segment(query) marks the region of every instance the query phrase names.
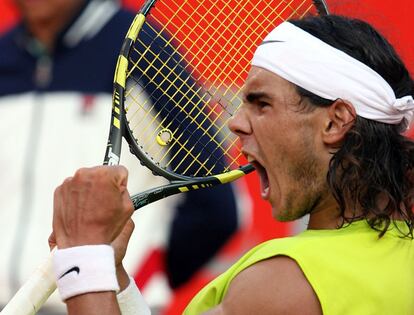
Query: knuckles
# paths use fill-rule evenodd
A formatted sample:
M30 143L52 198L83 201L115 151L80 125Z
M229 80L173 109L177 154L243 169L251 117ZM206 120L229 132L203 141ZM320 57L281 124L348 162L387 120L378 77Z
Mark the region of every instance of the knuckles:
M81 168L76 171L73 178L69 178L69 184L73 182L76 185L89 185L92 183L103 186L114 182L117 183L122 183L127 181L128 175L128 170L123 166L120 165L116 166L98 166L90 168Z
M124 166L98 166L90 168L81 168L76 171L73 177L69 177L64 180L62 184L55 189L54 196L55 200L61 199L74 198L88 204L86 208L95 207L98 209L111 208L115 208L130 216L133 212L134 208L126 187L126 183L128 172ZM86 196L94 196L97 198L83 198Z

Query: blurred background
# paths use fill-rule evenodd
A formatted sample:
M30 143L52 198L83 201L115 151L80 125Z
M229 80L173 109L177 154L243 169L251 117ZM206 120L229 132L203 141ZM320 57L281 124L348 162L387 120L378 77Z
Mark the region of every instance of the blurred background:
M43 211L40 216L38 208L51 208L51 200L44 203L37 200L40 193L52 196L53 188L63 180L60 171L64 168L66 177L80 162L86 166L101 163L107 135L101 132L109 127L110 87L114 67L110 63L106 65L110 78L105 86L90 86L85 89L74 86L66 81L60 83L57 75L51 83L48 54L43 52L35 43L22 36L26 50L35 55L37 82L34 86L13 90L8 87L8 72L15 61L20 58L19 51L9 51L6 40L0 41L0 113L2 121L2 129L0 166L2 171L0 183L0 224L2 257L0 261L0 306L4 305L47 252L47 236L51 230L50 211ZM137 225L126 262L127 267L156 314L179 314L194 294L204 285L227 268L248 249L264 240L291 235L307 226L305 221L286 224L275 222L271 217L269 206L260 199L258 180L255 175L250 175L233 186L228 193L234 195L225 202L226 212L213 213L205 211L192 218L186 208L197 208L197 203L192 199L170 198L133 216ZM375 0L327 0L331 13L357 17L369 22L388 38L414 76L414 42L411 16L414 11L414 2L410 0L380 1ZM90 3L107 3L101 9L102 15L94 18L108 20L117 18L121 21L113 28L113 32L123 30L129 25L131 14L119 13L118 5L133 12L138 8L141 1L127 0L121 2L93 0L83 5L82 12L86 12ZM47 2L51 0L0 0L0 36L8 36L8 32L19 23L22 14L15 2L26 3ZM133 165L130 178L139 177L145 181L144 187L158 185L157 179L143 169L135 167L136 161L124 161L123 164ZM56 294L43 310L43 314L62 314L63 307ZM121 46L114 43L106 60L112 61ZM95 79L86 77L93 64L86 63L76 65L84 69L86 82ZM39 132L32 122L36 120L48 125ZM43 134L49 137L47 145L36 141ZM75 16L67 22L72 27L80 18ZM193 197L210 200L211 194ZM132 190L141 191L140 183L136 183ZM31 186L41 186L41 192L33 191ZM22 62L22 74L30 65ZM107 31L102 23L102 30L90 30L97 33ZM414 127L407 134L414 139ZM62 94L62 88L52 86L62 84L66 94ZM23 201L12 196L19 196L24 195ZM102 48L97 42L94 50ZM56 53L55 65L60 62ZM84 132L91 139L83 139ZM70 138L83 140L81 144ZM51 154L47 150L60 151ZM193 240L188 235L197 235ZM80 3L84 0L70 0ZM72 36L72 46L76 38ZM22 126L32 126L26 130ZM71 123L72 116L77 118ZM97 154L88 155L92 151ZM6 148L10 155L5 154Z

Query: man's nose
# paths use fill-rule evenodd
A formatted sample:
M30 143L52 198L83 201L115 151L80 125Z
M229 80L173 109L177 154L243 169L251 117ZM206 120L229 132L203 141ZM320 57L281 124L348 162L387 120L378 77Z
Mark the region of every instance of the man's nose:
M228 125L229 129L240 138L251 133L251 128L250 124L246 110L246 108L242 105L234 114L232 118L229 120Z

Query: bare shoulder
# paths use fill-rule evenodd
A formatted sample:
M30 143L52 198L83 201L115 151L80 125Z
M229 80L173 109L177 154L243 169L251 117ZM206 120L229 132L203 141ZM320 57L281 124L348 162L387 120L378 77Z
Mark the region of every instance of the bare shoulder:
M267 314L278 315L276 314L291 315L297 314L306 315L322 315L321 307L318 299L316 295L299 266L293 259L285 256L278 256L273 258L261 261L244 270L231 282L229 289L221 305L206 314L218 314L222 315L235 314L241 315L246 314Z

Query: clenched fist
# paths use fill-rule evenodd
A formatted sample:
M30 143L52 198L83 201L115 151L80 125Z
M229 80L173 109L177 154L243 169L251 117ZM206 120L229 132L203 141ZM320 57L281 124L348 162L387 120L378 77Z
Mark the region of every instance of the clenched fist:
M61 249L75 246L101 244L110 244L120 233L133 212L133 205L126 187L127 186L128 174L126 168L119 166L99 166L91 168L83 168L77 171L73 177L68 178L55 190L54 201L53 230L57 246Z

